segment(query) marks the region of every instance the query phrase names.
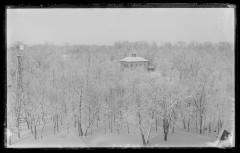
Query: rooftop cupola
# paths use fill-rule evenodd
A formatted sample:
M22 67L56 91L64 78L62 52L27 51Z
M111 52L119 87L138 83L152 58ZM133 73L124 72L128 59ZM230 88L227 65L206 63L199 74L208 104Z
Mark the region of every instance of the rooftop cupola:
M134 53L132 53L132 57L136 57L136 54Z

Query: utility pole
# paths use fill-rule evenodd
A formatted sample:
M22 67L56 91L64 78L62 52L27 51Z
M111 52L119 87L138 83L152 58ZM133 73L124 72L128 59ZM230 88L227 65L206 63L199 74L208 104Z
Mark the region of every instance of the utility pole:
M16 108L17 124L16 123L17 127L18 138L20 138L20 122L22 110L23 97L23 93L22 78L22 53L20 53L24 50L24 46L23 45L19 45L18 47L17 62L17 94L16 99L17 103L16 106L17 110Z

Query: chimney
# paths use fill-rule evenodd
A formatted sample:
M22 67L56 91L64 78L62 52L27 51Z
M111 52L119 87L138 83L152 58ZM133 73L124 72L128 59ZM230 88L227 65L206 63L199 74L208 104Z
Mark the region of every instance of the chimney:
M136 54L134 53L133 52L132 57L136 57Z
M24 46L25 45L21 44L17 47L19 47L19 50L24 50Z

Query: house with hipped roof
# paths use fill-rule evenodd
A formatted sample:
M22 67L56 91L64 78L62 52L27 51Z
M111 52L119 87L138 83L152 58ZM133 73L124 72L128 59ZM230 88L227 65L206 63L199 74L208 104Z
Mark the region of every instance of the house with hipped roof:
M149 60L146 59L142 57L137 57L136 54L131 54L133 55L124 58L120 60L121 69L122 71L125 70L136 70L149 71L153 71L154 69L154 68L151 64L150 66Z

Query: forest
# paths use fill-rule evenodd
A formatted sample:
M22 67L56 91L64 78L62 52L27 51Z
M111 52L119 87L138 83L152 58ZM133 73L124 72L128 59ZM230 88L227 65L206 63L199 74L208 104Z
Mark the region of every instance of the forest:
M7 101L6 105L7 116L6 127L12 133L8 140L9 144L14 144L25 139L31 139L35 141L62 133L75 136L80 139L100 134L104 136L109 134L122 135L138 135L142 146L152 146L151 140L156 135L160 135L160 139L166 142L170 141L170 136L180 130L191 133L215 138L224 126L232 122L234 118L234 45L228 42L188 42L181 41L174 43L166 42L161 44L151 43L142 41L136 42L120 41L110 45L56 45L48 43L35 45L24 44L24 50L18 49L21 42L17 42L7 48ZM139 56L148 59L155 68L154 72L121 71L119 60L131 54L133 51Z

